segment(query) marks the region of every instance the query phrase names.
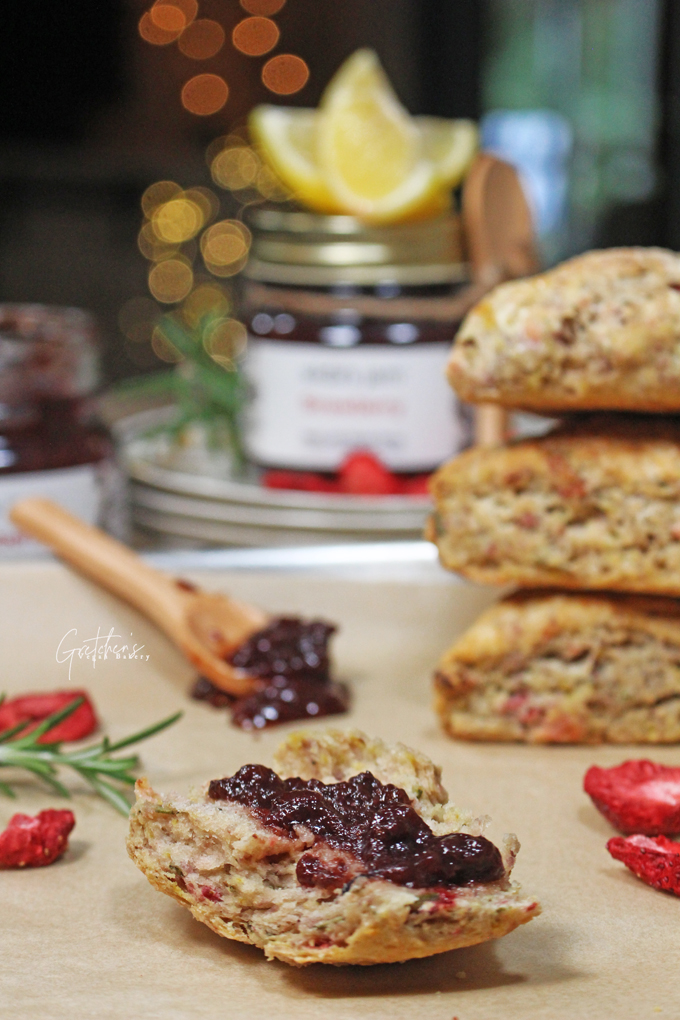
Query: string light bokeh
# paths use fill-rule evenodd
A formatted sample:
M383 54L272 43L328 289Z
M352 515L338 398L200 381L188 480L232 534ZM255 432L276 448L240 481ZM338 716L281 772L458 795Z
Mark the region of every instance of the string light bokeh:
M145 190L141 202L144 219L138 235L138 249L149 262L148 286L151 297L134 297L120 311L119 324L132 360L142 362L136 353L142 345L150 346L157 357L168 364L179 362L183 357L162 332L161 317L169 312L194 335L217 365L232 370L246 345L246 328L234 316L233 278L245 267L252 237L241 218L245 207L265 200L284 201L292 197L247 138L247 132L238 130L214 139L206 149L206 159L214 186L230 194L229 208L237 210L234 216L220 218L221 202L217 192L205 187L184 188L174 181L156 181ZM138 21L138 33L149 44L162 47L175 44L184 56L195 62L213 60L229 45L246 59L264 58L259 75L264 86L275 95L288 96L302 89L310 77L307 63L296 54L275 52L281 41L281 32L273 17L284 8L286 0L239 0L244 15L229 34L215 17L201 17L198 0L156 0ZM190 115L205 119L221 113L228 106L230 85L214 66L208 71L189 74L177 99Z

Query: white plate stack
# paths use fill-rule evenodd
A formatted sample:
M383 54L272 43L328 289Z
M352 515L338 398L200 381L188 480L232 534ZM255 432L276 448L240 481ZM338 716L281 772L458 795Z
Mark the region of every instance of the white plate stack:
M223 456L204 453L178 468L178 458L169 456L166 434L155 431L171 420L173 410L161 409L134 415L116 424L122 464L128 477L132 524L141 542L168 547L315 545L340 542L413 540L420 538L431 505L428 496L353 496L263 488L254 474L251 481L230 480Z

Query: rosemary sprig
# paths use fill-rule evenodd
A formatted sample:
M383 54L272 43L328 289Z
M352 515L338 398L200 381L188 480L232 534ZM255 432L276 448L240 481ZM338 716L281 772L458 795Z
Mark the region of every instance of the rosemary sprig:
M240 419L246 395L246 385L235 359L231 365L220 363L207 353L205 342L220 317L213 313L205 316L191 327L176 313L167 313L156 324L168 341L183 359L174 369L126 380L115 387L115 393L131 396L151 396L166 395L177 404L177 416L171 423L152 429L149 434L168 432L177 436L188 425L201 422L207 427L212 443L218 448L226 441L233 456L235 468L240 471L246 462L240 434Z
M21 723L0 733L0 767L8 766L26 769L40 778L58 795L70 797L69 791L57 778L57 768L62 765L73 769L87 781L93 789L123 815L128 816L130 805L121 791L111 784L111 780L129 786L134 785L135 779L132 771L139 763L137 755L113 757L113 752L140 742L166 729L181 717L181 711L114 744L106 736L98 743L73 751L62 751L62 742L38 744L40 737L74 712L84 700L81 696L75 699L63 708L47 717L32 731L21 737L29 723ZM7 783L0 782L0 793L15 798L15 793Z

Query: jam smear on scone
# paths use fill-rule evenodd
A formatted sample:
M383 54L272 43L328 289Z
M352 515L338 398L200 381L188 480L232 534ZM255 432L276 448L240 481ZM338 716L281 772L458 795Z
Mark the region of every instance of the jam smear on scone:
M252 810L264 824L294 837L301 826L310 831L315 838L313 846L301 856L295 869L300 885L333 888L342 887L360 875L383 879L399 885L420 888L494 882L504 877L504 867L499 850L486 838L459 832L437 837L414 809L406 791L391 784L383 784L368 770L345 781L326 785L317 779L281 778L272 770L262 765L246 765L231 777L215 780L210 783L208 795L213 800L235 801Z

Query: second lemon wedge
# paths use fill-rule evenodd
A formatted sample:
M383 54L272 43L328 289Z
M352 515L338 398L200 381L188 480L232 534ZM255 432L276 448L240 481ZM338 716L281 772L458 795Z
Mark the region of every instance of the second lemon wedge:
M401 106L373 50L359 50L348 59L330 83L322 99L318 127L318 161L332 194L349 212L372 221L389 221L404 217L426 202L438 185L433 163L424 157L421 137L408 112Z
M300 201L315 211L326 213L336 213L344 211L334 199L322 175L317 158L317 136L318 118L317 111L312 109L260 105L251 112L248 125L253 140L273 170Z

